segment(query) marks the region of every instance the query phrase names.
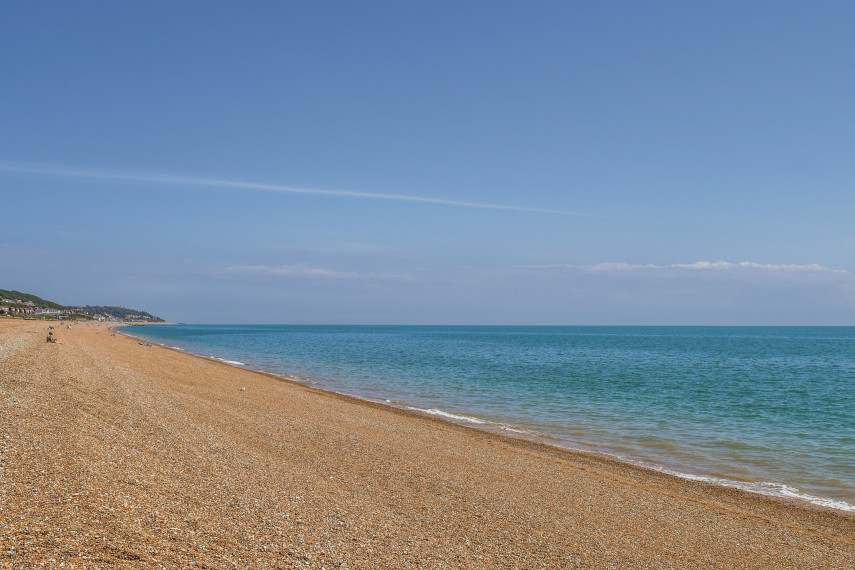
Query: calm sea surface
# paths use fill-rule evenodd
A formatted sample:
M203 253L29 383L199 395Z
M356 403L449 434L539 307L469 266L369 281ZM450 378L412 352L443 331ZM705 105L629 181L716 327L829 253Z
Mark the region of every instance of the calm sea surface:
M454 420L525 437L547 438L555 445L606 452L674 473L782 496L798 496L819 504L855 511L855 327L624 327L306 326L157 325L124 329L128 333L172 347L293 378L334 390L442 415Z

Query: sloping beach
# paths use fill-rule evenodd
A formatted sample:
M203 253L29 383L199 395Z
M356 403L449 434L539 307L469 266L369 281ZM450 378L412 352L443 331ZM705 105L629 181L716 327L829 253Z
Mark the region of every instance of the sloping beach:
M0 567L65 567L352 568L476 568L671 567L842 568L855 566L855 515L684 480L608 460L508 438L296 384L112 334L105 324L82 324L58 330L59 344L46 343L44 322L0 319Z

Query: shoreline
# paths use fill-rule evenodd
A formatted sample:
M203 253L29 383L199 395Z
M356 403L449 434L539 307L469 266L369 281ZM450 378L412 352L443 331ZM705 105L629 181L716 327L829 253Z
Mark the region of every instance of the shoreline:
M529 567L536 566L587 567L611 564L696 567L841 567L855 563L855 517L847 512L682 479L620 462L462 425L179 351L139 346L135 338L96 324L62 332L61 345L44 344L40 327L30 322L9 326L0 320L0 348L3 437L0 449L0 476L3 482L0 561L35 564L40 559L147 567L156 563L273 567L280 562L311 567Z
M321 383L286 372L278 372L257 368L252 365L234 360L190 352L184 349L143 338L117 329L130 326L113 323L112 330L119 334L153 343L160 347L206 360L223 364L242 370L257 372L278 380L385 407L394 410L448 423L510 439L531 442L575 454L591 456L688 481L700 482L714 487L736 489L750 494L796 502L849 513L855 512L855 503L818 495L796 488L785 482L752 480L735 480L700 471L686 471L684 467L651 461L623 454L600 445L585 446L557 436L530 430L525 427L438 409L421 408L404 401L397 401L336 390L325 386ZM140 323L132 326L146 327L147 323ZM156 325L175 323L150 323Z

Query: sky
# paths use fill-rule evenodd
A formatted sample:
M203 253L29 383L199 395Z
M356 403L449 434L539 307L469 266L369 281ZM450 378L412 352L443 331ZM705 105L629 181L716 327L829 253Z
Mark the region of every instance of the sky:
M550 1L310 2L36 2L6 2L0 9L0 288L26 291L63 304L123 305L189 323L659 325L855 325L855 5L851 2Z

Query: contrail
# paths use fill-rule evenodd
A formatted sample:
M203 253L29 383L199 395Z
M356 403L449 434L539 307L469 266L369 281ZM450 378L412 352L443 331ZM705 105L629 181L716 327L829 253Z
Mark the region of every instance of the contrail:
M239 181L208 179L160 174L137 174L97 170L86 170L49 166L24 165L0 161L0 171L53 176L127 181L243 189L356 198L416 202L473 208L543 213L600 218L604 216L562 210L519 206L471 202L419 196L310 188L304 188Z

